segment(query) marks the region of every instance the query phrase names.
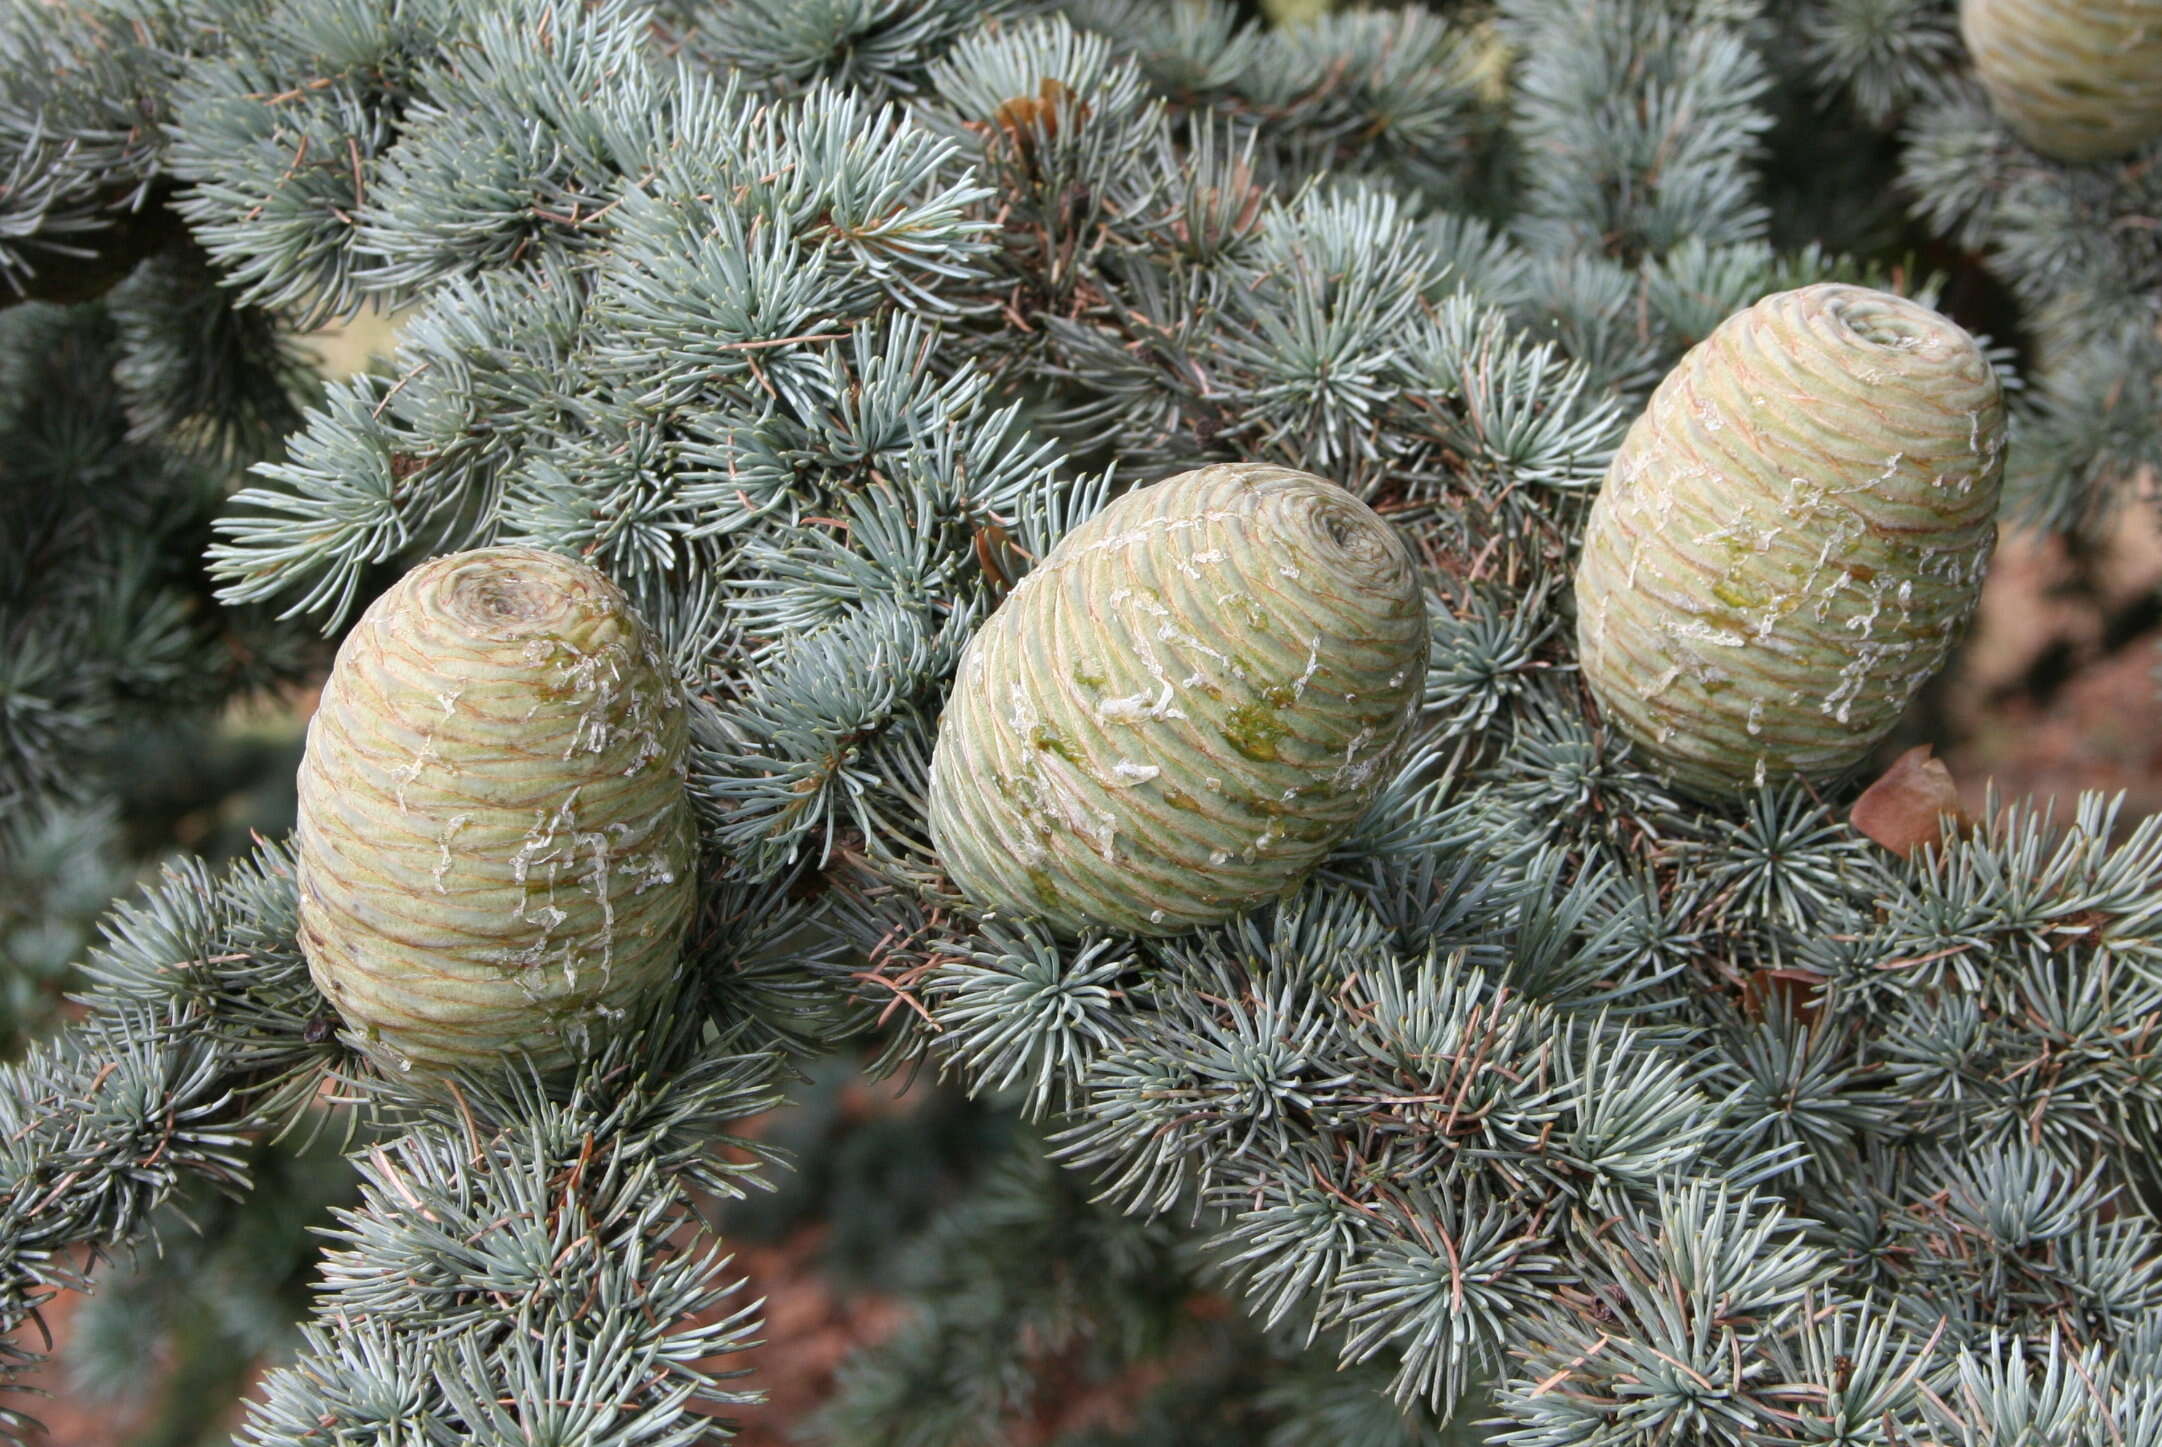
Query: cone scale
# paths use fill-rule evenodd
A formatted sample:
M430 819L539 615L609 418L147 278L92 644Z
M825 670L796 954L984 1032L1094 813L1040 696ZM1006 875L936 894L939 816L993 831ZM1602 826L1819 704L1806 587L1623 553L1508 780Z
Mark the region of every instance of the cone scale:
M2004 445L2004 405L1993 369L1971 336L1935 311L1890 294L1835 283L1772 295L1723 322L1664 379L1620 447L1591 513L1575 583L1582 672L1604 716L1677 786L1706 800L1788 777L1828 783L1860 764L1891 729L1915 692L1943 663L1973 610L1993 545Z
M1072 934L1090 926L1157 937L1225 919L1294 887L1356 821L1387 777L1423 688L1429 631L1412 556L1390 526L1344 489L1312 475L1255 463L1205 467L1126 494L1064 538L971 639L940 726L930 789L931 836L954 883L976 904Z
M693 902L694 825L681 779L687 722L676 682L625 597L597 570L554 554L525 548L490 548L437 559L412 570L370 607L343 644L310 726L299 781L300 939L314 979L364 1046L391 1067L429 1074L526 1055L544 1070L575 1061L616 1021L669 984Z

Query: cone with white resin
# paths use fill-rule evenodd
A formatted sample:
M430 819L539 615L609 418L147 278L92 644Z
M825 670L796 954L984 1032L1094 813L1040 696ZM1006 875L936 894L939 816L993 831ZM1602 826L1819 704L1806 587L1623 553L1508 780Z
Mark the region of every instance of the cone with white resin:
M1353 825L1389 773L1422 690L1429 637L1422 592L1410 553L1389 525L1344 489L1312 475L1257 463L1205 467L1126 494L1064 538L971 639L940 725L929 798L931 835L953 881L977 904L1070 934L1090 926L1161 936L1226 918L1294 887Z
M694 826L682 779L687 720L677 684L624 595L592 567L541 550L496 547L439 558L411 571L371 606L343 644L311 724L299 779L300 939L315 981L363 1043L390 1066L429 1073L524 1054L546 1069L581 1057L608 1027L669 983L694 900Z
M2105 160L2131 152L2162 134L2162 0L1961 0L1960 17L1963 38L1993 109L2034 149L2056 159L2074 162Z
M1937 312L1886 292L1823 283L1768 297L1725 321L1664 379L1616 454L1589 521L1575 583L1582 671L1605 716L1678 785L1706 799L1791 776L1827 782L1860 764L1946 657L1972 612L1993 545L2004 444L2004 410L1996 374L1972 337Z

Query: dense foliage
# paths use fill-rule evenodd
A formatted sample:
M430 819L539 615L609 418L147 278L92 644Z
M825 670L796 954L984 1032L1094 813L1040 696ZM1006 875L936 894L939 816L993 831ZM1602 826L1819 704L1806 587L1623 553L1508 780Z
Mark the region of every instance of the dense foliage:
M2162 828L2093 797L2064 819L2007 800L1937 847L1900 858L1848 827L1852 793L1770 784L1727 806L1679 796L1599 722L1574 669L1569 581L1589 502L1626 425L1685 349L1760 295L1818 279L1852 279L1942 304L1991 343L2014 397L2008 510L2081 544L2162 465L2162 151L2073 166L2031 152L1988 109L1942 0L1507 0L1344 12L1273 30L1219 0L8 0L0 14L0 421L1 949L54 969L39 858L97 852L96 820L130 727L297 677L398 572L441 550L508 542L581 556L629 592L695 700L690 770L704 857L678 1017L556 1079L472 1072L446 1097L377 1073L341 1040L296 948L291 853L274 839L226 868L181 864L108 915L74 1022L29 1044L0 1087L0 1313L25 1364L46 1294L150 1236L176 1192L248 1193L265 1136L297 1125L351 1132L359 1194L341 1208L297 1354L259 1392L244 1433L256 1442L694 1444L748 1391L712 1360L752 1339L707 1208L781 1174L783 1152L728 1133L836 1048L956 1080L1005 1112L964 1202L914 1236L916 1326L852 1366L821 1430L848 1444L1005 1441L1045 1359L1085 1340L1099 1375L1160 1359L1127 1439L1421 1442L1447 1431L1509 1443L2162 1443L2162 1266L2151 1146L2162 1123ZM1373 810L1299 891L1231 922L1160 940L982 922L945 881L925 828L929 757L961 647L1030 565L1125 486L1241 458L1322 472L1371 502L1421 556L1433 649L1415 741ZM369 304L413 310L382 367L325 385L296 370L294 333ZM1177 1305L1197 1281L1234 1293L1255 1325L1194 1327Z

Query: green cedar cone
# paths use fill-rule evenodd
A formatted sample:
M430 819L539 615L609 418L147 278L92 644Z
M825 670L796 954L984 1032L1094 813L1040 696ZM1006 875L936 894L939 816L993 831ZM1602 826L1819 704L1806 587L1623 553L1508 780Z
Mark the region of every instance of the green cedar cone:
M1768 297L1723 322L1665 378L1619 448L1591 514L1575 583L1582 670L1604 714L1683 789L1713 799L1773 778L1833 779L1859 764L1894 724L1917 688L1941 666L1974 607L1993 546L2004 445L2004 404L1994 371L1972 337L1938 313L1900 297L1850 285L1820 284Z
M1332 482L1272 465L1207 466L1124 495L1064 538L970 641L940 725L930 791L931 836L953 881L976 903L1072 934L1091 926L1162 936L1226 918L1292 888L1354 824L1390 771L1423 688L1429 629L1416 567L1402 540L1369 507Z
M300 939L315 981L360 1038L392 1065L432 1075L524 1051L544 1070L578 1059L605 1025L667 988L694 900L694 822L681 777L688 725L679 689L649 634L616 586L587 565L543 551L505 546L447 556L415 568L370 607L343 644L310 726L299 781Z
M2056 159L2073 162L2104 160L2133 151L2162 133L2162 0L1961 0L1961 29L1978 75L1998 115L2034 149Z

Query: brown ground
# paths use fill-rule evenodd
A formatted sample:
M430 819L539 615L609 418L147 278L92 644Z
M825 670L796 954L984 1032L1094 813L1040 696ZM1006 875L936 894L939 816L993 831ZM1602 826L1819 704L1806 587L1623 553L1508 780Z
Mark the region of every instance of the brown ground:
M24 1376L23 1385L53 1394L47 1397L22 1396L5 1398L6 1405L34 1416L47 1427L46 1434L30 1438L39 1447L121 1447L149 1424L155 1399L149 1396L133 1404L84 1401L69 1391L64 1370L50 1362L42 1369ZM64 1349L71 1317L82 1299L79 1293L61 1292L43 1313L55 1345ZM26 1341L41 1350L43 1345L34 1328L24 1334ZM144 1363L146 1372L157 1372L164 1363Z
M766 1403L740 1412L739 1447L789 1447L791 1425L809 1418L826 1399L833 1377L843 1360L859 1346L881 1341L903 1322L904 1309L886 1297L838 1296L818 1269L824 1232L810 1227L777 1246L739 1250L735 1267L748 1275L747 1299L766 1298L764 1345L743 1355L757 1385L768 1394Z
M1943 713L1963 735L1943 753L1970 812L1980 813L1986 787L1993 779L2000 798L2056 798L2061 819L2080 790L2126 791L2125 818L2162 812L2162 629L2151 627L2116 636L2139 623L2139 605L2162 589L2162 528L2153 509L2139 506L2128 513L2082 578L2060 542L2009 534L1999 547L1973 634L1943 692Z

